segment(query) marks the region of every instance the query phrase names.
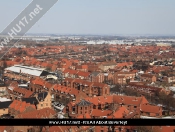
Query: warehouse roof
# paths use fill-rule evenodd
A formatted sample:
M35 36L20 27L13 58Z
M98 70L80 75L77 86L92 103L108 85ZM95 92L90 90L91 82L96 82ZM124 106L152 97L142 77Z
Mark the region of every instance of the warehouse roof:
M36 76L41 76L42 73L47 71L43 71L46 69L44 68L37 68L25 66L19 65L14 65L14 66L6 68L5 70L6 70L18 73L22 73L31 75Z

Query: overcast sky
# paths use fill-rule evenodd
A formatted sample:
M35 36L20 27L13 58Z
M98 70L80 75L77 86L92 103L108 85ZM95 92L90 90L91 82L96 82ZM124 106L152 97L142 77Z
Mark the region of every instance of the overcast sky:
M31 29L28 33L46 33L69 34L97 34L120 35L135 35L133 34L142 35L148 34L157 35L175 35L175 0L59 0L49 11L45 16L40 19L38 23L33 27ZM17 15L21 13L26 6L32 1L30 0L1 0L0 5L0 30L2 31Z

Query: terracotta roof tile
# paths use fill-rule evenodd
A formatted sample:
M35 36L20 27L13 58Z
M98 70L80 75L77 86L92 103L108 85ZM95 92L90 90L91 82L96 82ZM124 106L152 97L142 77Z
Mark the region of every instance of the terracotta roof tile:
M108 110L105 110L93 109L90 115L93 116L97 117L108 116L112 114L112 111Z

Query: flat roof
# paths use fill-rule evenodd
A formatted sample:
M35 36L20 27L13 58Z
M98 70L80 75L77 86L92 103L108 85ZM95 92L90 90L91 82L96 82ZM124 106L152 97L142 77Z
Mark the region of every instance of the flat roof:
M23 73L35 76L40 76L45 69L46 68L37 68L31 67L20 65L14 65L14 66L6 68L5 70L7 70L18 73Z

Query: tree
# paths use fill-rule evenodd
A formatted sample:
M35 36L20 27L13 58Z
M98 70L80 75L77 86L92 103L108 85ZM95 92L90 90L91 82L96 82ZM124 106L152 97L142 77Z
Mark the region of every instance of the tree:
M115 93L116 92L120 92L121 86L120 84L116 84L115 87L111 88L110 91Z

